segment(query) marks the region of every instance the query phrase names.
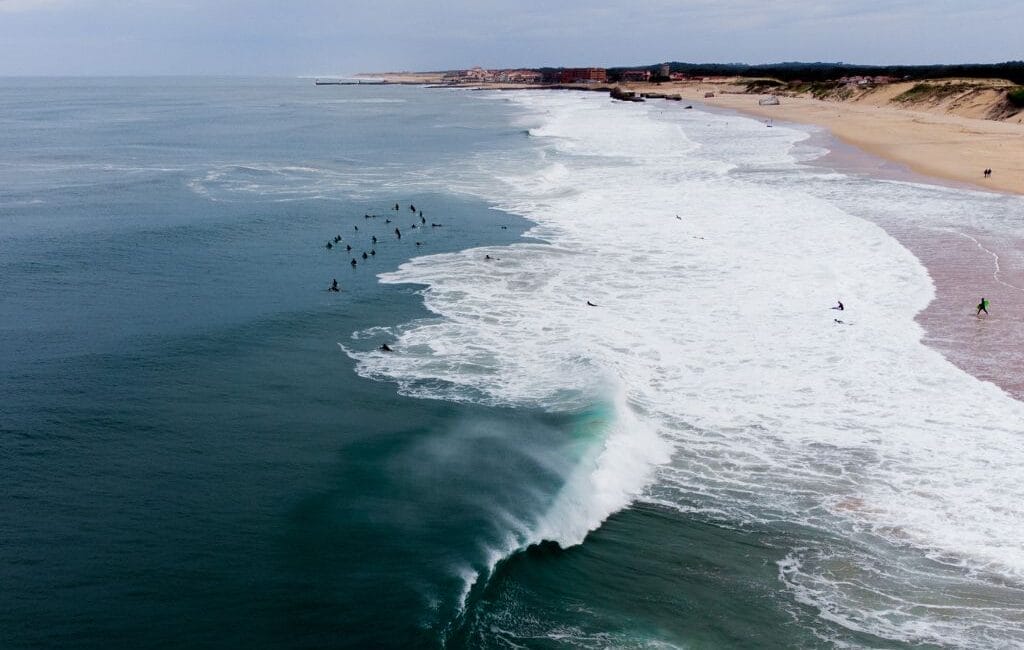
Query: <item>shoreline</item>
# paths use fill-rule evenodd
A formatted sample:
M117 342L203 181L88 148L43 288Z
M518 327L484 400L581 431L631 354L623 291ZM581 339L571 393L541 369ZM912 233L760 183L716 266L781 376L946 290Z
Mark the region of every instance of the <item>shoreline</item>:
M935 293L933 299L913 318L924 329L921 341L966 373L997 386L1018 401L1024 401L1024 376L1015 371L1024 361L1024 348L1018 335L1024 307L1024 238L1009 239L965 225L938 229L858 215L879 226L917 257L931 278ZM829 152L804 164L847 174L861 175L880 180L933 186L957 190L978 191L972 184L926 175L843 141L827 130L821 130L819 144ZM972 308L978 301L980 292L999 306L992 316L978 319ZM1016 194L1003 193L1010 198Z
M860 215L879 226L916 256L931 277L935 292L933 300L913 318L923 329L922 343L971 376L993 384L1018 401L1024 401L1024 377L1015 371L1024 361L1024 348L1017 334L1024 316L1024 236L1012 240L964 225L953 230L941 231ZM812 140L828 152L803 164L881 180L935 186L964 191L983 191L1008 197L1020 197L1021 191L995 189L952 175L928 174L905 162L860 145L853 139L842 137L825 124L780 118L778 126L813 127ZM763 106L760 111L704 102L702 98L691 100L703 109L759 118L780 106ZM999 306L997 318L975 318L972 307L978 300L980 292Z
M902 165L922 175L969 185L975 189L1024 195L1024 113L1007 120L982 119L945 112L937 105L932 112L903 107L882 101L837 101L778 95L779 105L759 105L758 101L768 95L743 92L745 87L734 79L711 82L682 81L658 83L642 82L587 84L559 84L485 83L446 84L435 73L382 73L375 75L389 83L494 90L562 89L606 92L615 86L638 94L647 92L681 96L685 101L732 110L755 117L823 127L839 140L879 157ZM984 169L993 169L989 178L982 175ZM893 88L911 85L893 84Z
M1024 124L930 114L898 108L854 106L839 102L781 97L779 105L759 106L759 94L720 93L705 84L623 84L626 91L681 94L685 102L666 102L681 110L690 103L713 112L721 111L817 129L827 154L804 164L877 179L949 188L961 191L981 191L1012 198L1024 195ZM964 224L941 231L860 215L881 227L916 256L931 277L936 295L914 318L923 328L921 342L967 373L995 385L1017 400L1024 401L1024 377L1013 371L1024 363L1024 346L1016 334L1024 320L1024 237L1005 238ZM478 84L453 87L486 90L551 90L608 91L607 86L541 86L517 84ZM995 318L976 319L972 310L981 294L993 302ZM990 166L994 171L992 178L983 178L981 171ZM715 91L715 98L704 98L704 92Z
M964 225L948 232L859 215L880 227L915 255L931 277L935 292L932 301L913 318L923 328L921 342L967 374L995 385L1017 401L1024 401L1024 377L1014 370L1024 364L1024 346L1017 335L1024 317L1024 236L1010 240ZM817 131L811 134L828 153L803 164L886 181L903 182L963 191L981 191L1010 198L1024 196L1024 168L1020 175L1021 182L992 187L980 183L982 174L927 173L921 166L862 144L859 137L843 137L830 124L811 120L801 111L791 120L791 112L772 112L781 106L756 106L757 95L726 95L726 102L706 101L700 89L682 93L684 100L705 110L770 119ZM934 137L956 120L921 122L915 136L928 138L930 146L914 150L943 149L948 161L961 153L958 148L973 132L959 131L965 136L952 142ZM972 311L980 292L999 306L996 318L977 319ZM865 140L875 140L907 120L915 122L922 114L901 109L890 109L886 112L914 113L889 119L887 129ZM993 133L1009 127L1020 134L1014 145L1021 149L1016 165L1024 167L1024 128L993 121ZM842 126L848 130L869 129L862 119L848 119ZM634 85L627 88L636 92L664 92L663 87ZM883 111L871 110L867 115L872 119ZM965 117L957 121L984 122Z
M900 108L827 101L798 97L779 97L780 104L763 106L757 103L764 95L717 92L708 85L680 85L677 90L688 101L696 101L708 107L721 107L756 117L818 126L827 129L836 139L880 158L903 165L921 175L968 185L975 189L1024 195L1024 124L936 114ZM981 172L988 168L994 169L992 175L986 179ZM704 98L704 92L715 92L714 98ZM649 86L663 92L663 87Z

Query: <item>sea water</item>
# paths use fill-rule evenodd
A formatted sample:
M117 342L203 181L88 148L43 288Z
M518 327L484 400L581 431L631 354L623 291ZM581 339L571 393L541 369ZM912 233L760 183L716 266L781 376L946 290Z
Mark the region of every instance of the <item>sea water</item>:
M804 163L823 154L802 130L665 103L621 104L595 93L458 91L387 87L319 87L289 80L7 80L0 87L0 224L3 477L0 638L5 646L383 647L991 647L1024 644L1024 548L1021 543L1024 407L997 387L967 374L923 342L916 316L936 295L928 270L891 235L903 224L974 233L1010 233L1021 199L854 175ZM344 291L324 291L334 277Z

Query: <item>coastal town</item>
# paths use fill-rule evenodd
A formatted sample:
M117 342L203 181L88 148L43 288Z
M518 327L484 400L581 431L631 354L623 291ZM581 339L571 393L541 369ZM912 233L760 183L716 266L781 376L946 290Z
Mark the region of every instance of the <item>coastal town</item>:
M524 68L502 69L487 69L479 66L440 72L392 72L369 75L385 83L427 83L443 85L513 85L536 86L565 85L594 85L614 83L723 82L734 79L736 75L705 75L674 71L667 62L656 66L624 69L619 68L585 67L529 69ZM881 75L851 75L838 77L835 81L838 85L859 88L873 87L906 80L900 77Z

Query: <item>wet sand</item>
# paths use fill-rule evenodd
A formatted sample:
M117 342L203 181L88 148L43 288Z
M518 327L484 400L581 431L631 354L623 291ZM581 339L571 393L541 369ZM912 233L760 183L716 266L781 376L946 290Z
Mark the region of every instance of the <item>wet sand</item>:
M913 253L927 269L935 285L936 297L916 318L925 330L924 343L937 350L965 372L996 385L1018 400L1024 401L1024 228L1012 239L964 226L942 230L877 218L873 220ZM774 124L812 130L809 145L827 150L827 154L805 163L843 173L893 181L942 186L967 191L978 191L978 185L964 180L923 174L907 165L864 150L839 138L825 125L773 120ZM761 117L759 113L728 108L720 104L693 100L693 104L705 110ZM976 306L983 296L991 302L989 316L976 317ZM1024 199L1021 199L1021 219L1024 226ZM853 297L846 304L853 305Z
M714 98L704 99L703 94L713 88L690 84L667 92L680 92L688 100L738 111L759 117L823 126L839 139L870 153L905 165L912 170L928 176L970 184L983 189L1024 194L1024 122L987 120L922 112L893 107L823 101L806 98L780 97L780 105L762 106L758 104L759 95L717 92ZM981 172L987 168L993 169L992 177L985 178Z
M928 270L936 289L935 299L916 318L925 330L923 341L966 372L998 386L1018 400L1024 400L1024 232L1012 239L965 227L940 230L878 219L877 223L915 254ZM889 180L938 185L967 190L977 189L969 184L922 175L901 164L876 156L840 141L826 131L820 131L812 137L813 144L829 149L829 153L809 163L841 172ZM983 296L991 302L989 315L977 317L975 307ZM1022 217L1024 221L1024 203L1022 199Z

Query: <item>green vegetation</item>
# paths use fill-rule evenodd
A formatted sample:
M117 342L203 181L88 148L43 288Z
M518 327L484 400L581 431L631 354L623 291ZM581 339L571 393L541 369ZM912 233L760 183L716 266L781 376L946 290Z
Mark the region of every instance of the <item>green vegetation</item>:
M923 83L918 83L908 90L893 98L892 102L914 102L922 100L932 92L935 87L933 84Z
M1007 98L1012 105L1024 108L1024 86L1019 86L1008 91Z
M815 99L824 99L836 92L842 84L837 81L823 81L819 82L813 82L806 85L806 92L809 92Z
M893 98L892 102L903 103L915 103L928 100L937 101L975 89L977 86L965 83L947 82L943 84L925 83L918 83L908 90Z
M854 65L838 62L787 62L762 65L670 62L670 72L679 72L692 76L730 76L771 78L783 81L817 82L836 79L845 76L887 76L897 80L919 80L953 78L986 79L1006 79L1018 84L1024 84L1024 61L1010 61L996 64L973 64L906 66L884 66ZM609 68L610 76L627 68ZM661 64L649 66L641 66L656 72Z
M756 79L747 83L746 92L754 94L764 93L772 91L784 86L785 84L777 80L771 79Z

